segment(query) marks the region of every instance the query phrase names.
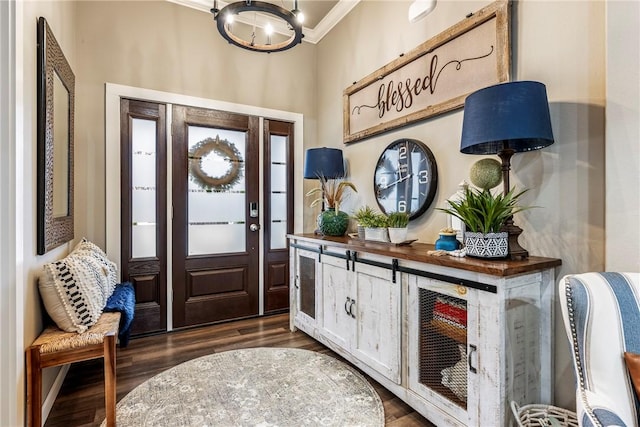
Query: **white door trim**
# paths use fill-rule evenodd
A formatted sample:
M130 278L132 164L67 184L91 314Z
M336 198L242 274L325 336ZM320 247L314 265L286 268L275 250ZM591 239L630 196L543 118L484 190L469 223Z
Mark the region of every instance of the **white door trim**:
M295 148L293 169L294 177L294 206L301 206L304 198L302 180L303 150L303 114L208 99L110 83L105 83L105 154L106 236L106 252L109 258L117 264L119 272L121 270L120 207L121 203L120 178L120 103L121 97L168 104L177 104L224 111L292 122L294 123L294 134ZM168 330L172 329L172 313L171 276L167 270L167 324ZM294 233L302 232L302 209L294 209ZM260 314L263 314L263 278L261 274L260 299ZM167 120L168 142L170 142L170 122ZM260 130L260 142L264 139ZM171 260L171 254L167 253L167 259Z
M11 1L0 1L0 150L2 154L0 158L0 269L0 322L4 327L0 329L0 340L3 344L0 353L0 392L4 398L0 401L0 425L24 425L25 392L24 381L26 374L24 364L24 298L25 280L23 256L24 252L23 234L24 186L22 171L24 145L24 118L23 45L23 6L21 2Z

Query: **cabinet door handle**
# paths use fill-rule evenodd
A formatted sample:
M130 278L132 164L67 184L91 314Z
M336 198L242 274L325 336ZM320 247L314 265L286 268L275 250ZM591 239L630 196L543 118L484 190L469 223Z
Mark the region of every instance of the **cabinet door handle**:
M344 306L345 312L348 314L346 315L350 315L349 308L346 306L351 302L351 298L349 297L347 297Z
M294 281L294 285L296 289L299 289L300 288L299 284L299 280L300 280L299 276L296 276L295 280Z
M477 352L477 348L475 345L471 344L469 345L468 360L468 365L469 369L473 374L477 373L477 368L473 366L472 365L472 354L476 353Z
M354 300L351 300L351 305L349 306L349 310L348 314L353 318L354 318L355 320L356 316L353 312L353 307L356 303L356 300L352 299Z

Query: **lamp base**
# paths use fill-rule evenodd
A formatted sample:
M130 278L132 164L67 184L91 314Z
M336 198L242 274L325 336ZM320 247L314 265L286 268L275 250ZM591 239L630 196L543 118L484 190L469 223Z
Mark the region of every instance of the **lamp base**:
M523 230L519 227L514 224L511 218L504 223L506 224L502 227L501 231L506 231L508 234L508 259L513 260L523 260L529 257L528 251L521 247L517 240L519 236Z

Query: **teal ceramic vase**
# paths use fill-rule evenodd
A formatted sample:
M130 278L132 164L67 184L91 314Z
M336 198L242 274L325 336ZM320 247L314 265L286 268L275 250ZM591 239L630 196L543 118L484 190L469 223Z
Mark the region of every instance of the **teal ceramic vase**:
M447 233L440 233L438 238L435 243L436 250L440 250L451 251L459 249L460 244L456 238L457 236L455 233L451 234Z
M334 208L328 208L318 216L318 228L323 235L332 236L343 236L347 231L349 220L349 215L342 211L336 212Z

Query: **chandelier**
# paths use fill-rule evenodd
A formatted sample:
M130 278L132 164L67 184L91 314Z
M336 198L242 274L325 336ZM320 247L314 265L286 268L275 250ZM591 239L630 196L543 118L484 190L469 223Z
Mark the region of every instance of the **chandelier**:
M294 0L294 8L290 11L278 5L262 1L243 0L227 4L222 9L218 9L218 0L214 0L214 5L211 10L219 32L229 43L248 50L270 53L289 49L302 42L302 24L305 16L298 8L298 0ZM276 33L270 19L265 19L265 14L270 18L276 18L282 24ZM257 28L264 29L257 32Z

